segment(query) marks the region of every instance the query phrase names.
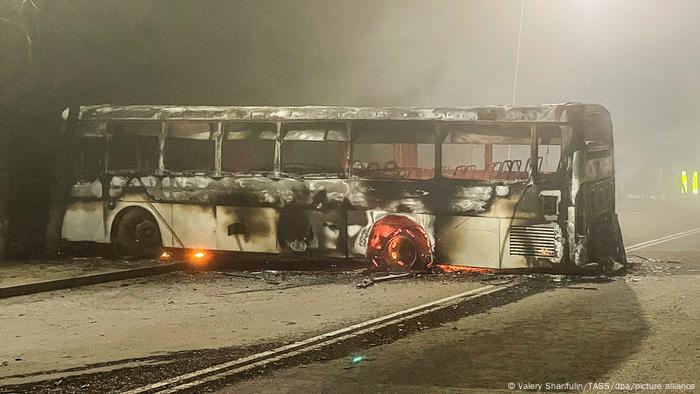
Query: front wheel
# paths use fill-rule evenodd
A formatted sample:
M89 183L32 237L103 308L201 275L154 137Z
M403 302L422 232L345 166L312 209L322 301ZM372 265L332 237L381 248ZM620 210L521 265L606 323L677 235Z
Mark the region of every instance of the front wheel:
M141 209L131 209L125 213L119 222L117 228L117 232L116 243L121 252L134 257L156 257L162 248L162 242L159 228L154 218L147 212Z

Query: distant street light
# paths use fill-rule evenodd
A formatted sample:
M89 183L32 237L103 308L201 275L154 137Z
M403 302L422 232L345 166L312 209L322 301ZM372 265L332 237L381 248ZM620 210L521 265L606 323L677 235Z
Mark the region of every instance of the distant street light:
M520 16L519 23L518 35L517 40L515 62L515 66L513 82L512 99L512 104L514 105L516 101L516 97L518 78L519 66L520 50L522 33L523 23L524 10L525 6L525 0L521 0Z

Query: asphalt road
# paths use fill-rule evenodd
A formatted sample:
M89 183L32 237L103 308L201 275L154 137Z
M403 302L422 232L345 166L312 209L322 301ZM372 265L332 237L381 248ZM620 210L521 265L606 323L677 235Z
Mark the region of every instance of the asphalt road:
M248 393L345 392L349 393L508 392L526 388L545 391L693 392L700 381L700 307L697 302L700 297L700 234L633 251L631 259L635 264L626 276L607 283L579 283L569 286L553 287L518 301L426 330L385 345L355 349L352 354L334 360L314 363L276 371L265 376L234 383L217 390L222 393ZM630 245L700 226L700 208L696 204L634 201L621 205L619 209L626 244Z
M578 281L546 276L533 277L519 294L483 302L476 307L411 322L382 335L364 338L291 361L262 368L244 376L192 389L235 393L258 392L459 392L510 391L509 382L516 388L544 388L549 383L557 391L612 387L643 392L664 391L665 384L699 384L700 310L696 301L700 295L700 233L631 252L634 264L627 275L608 281ZM480 278L452 275L418 278L382 283L360 291L354 287L363 277L356 272L315 274L294 273L256 279L235 277L213 272L185 272L0 300L0 392L119 392L269 349L481 286ZM699 227L700 204L632 201L619 205L621 222L627 246Z

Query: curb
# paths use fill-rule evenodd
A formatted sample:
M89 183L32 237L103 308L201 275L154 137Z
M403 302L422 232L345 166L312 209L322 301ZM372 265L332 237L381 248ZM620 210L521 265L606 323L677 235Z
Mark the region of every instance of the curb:
M146 267L95 274L52 280L37 282L26 284L4 287L0 287L0 298L6 298L71 288L89 285L157 275L182 270L188 268L190 264L183 262L177 262L175 263L161 264L151 267Z

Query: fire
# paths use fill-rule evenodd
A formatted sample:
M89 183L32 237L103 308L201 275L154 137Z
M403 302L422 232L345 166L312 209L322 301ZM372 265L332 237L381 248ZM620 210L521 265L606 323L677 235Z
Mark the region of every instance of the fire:
M204 265L208 263L212 256L209 252L201 250L197 250L192 252L189 254L189 261L194 264L197 265Z
M497 270L490 268L485 268L464 266L450 265L443 264L439 264L435 267L445 273L455 272L472 273L495 273Z
M161 260L168 260L172 259L172 255L171 253L167 251L163 251L159 258Z

